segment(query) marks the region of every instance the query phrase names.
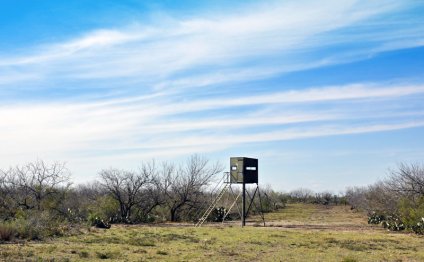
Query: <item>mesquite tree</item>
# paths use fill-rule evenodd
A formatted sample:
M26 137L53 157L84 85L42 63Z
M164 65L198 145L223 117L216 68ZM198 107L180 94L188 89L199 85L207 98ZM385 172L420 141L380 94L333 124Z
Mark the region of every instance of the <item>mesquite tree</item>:
M167 198L166 202L169 209L171 221L177 221L181 212L186 209L196 208L196 206L199 206L203 195L203 190L211 181L214 175L215 175L222 171L222 167L220 163L209 164L209 162L206 158L196 155L192 155L187 161L185 165L177 169L172 169L172 172L168 172L166 177L163 179L165 180L164 184L168 185L164 193Z
M137 173L123 170L115 169L109 169L105 170L102 170L99 175L101 179L100 185L118 202L120 207L119 214L121 222L125 222L127 223L131 222L131 218L132 212L135 206L139 205L143 200L142 194L142 190L150 183L152 175L147 169Z
M65 163L56 162L50 165L47 164L43 161L39 160L35 162L9 169L7 177L10 185L13 192L12 196L19 208L28 209L35 209L39 211L44 209L46 204L50 210L56 208L50 204L54 203L57 204L64 199L66 190L70 187L70 174L65 165Z
M411 165L404 164L400 164L397 169L391 170L390 174L390 178L386 181L387 188L392 191L405 197L415 198L419 198L424 196L424 166L420 166L419 164L409 164Z

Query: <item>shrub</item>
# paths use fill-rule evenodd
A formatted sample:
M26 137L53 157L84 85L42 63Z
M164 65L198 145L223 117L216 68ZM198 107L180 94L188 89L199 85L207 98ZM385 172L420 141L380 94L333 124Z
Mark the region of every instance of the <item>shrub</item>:
M108 196L99 196L93 203L92 202L88 208L88 222L91 223L95 220L96 217L100 219L100 220L107 221L111 223L115 223L120 222L120 221L117 210L119 210L119 206L117 201L112 198Z
M417 234L424 235L424 216L423 218L422 216L421 221L419 221L414 225L411 226L411 229Z
M369 224L380 224L385 228L392 231L400 231L408 229L413 231L413 232L417 234L424 235L424 217L421 217L417 219L413 220L409 217L408 218L407 222L406 222L395 215L382 215L375 213L374 213L369 216L368 221Z
M381 214L375 212L371 212L373 213L368 217L368 223L371 224L380 224L385 228L392 231L401 231L407 229L408 227L398 216L393 214L389 215Z
M346 195L349 202L354 207L369 212L368 224L382 224L386 229L396 231L409 230L419 234L424 234L424 165L409 165L401 164L397 170L391 171L390 177L384 181L379 182L366 188L359 188L349 189Z
M110 224L106 222L102 219L95 215L90 215L88 220L89 220L90 225L99 228L109 229L111 226Z
M418 234L424 234L424 195L414 202L406 198L402 198L399 203L399 210L400 216L407 226L409 228L413 231Z
M225 214L227 213L227 209L226 209L223 207L216 207L212 212L209 217L210 220L214 222L222 222L223 219Z
M401 219L394 215L390 215L392 216L387 216L386 220L382 222L383 227L389 229L387 230L396 231L401 231L406 229L407 227L402 221Z
M379 214L375 213L377 212L373 212L371 213L373 214L369 215L368 220L368 224L379 224L386 220L386 219L385 215Z
M71 226L65 221L56 219L53 215L46 211L41 212L28 212L27 218L24 217L20 218L16 218L7 224L9 228L13 228L14 232L14 236L21 239L36 240L41 240L46 237L59 236L70 234L78 233L78 227Z
M13 225L6 223L8 224L4 223L6 224L0 224L0 241L8 241L13 240L17 233L16 229Z
M36 217L35 217L31 219L16 219L13 223L17 230L17 235L19 238L33 240L41 240L44 236L43 228Z

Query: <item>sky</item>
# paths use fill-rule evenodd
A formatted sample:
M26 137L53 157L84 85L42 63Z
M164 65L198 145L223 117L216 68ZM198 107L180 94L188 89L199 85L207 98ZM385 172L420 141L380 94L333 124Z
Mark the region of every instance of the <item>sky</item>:
M183 163L190 155L199 154L213 161L220 161L227 171L232 155L259 158L259 183L283 191L305 188L320 191L342 192L346 187L367 185L384 178L400 163L424 163L424 2L419 0L341 0L229 1L217 0L193 1L92 0L56 1L2 0L0 4L0 169L38 160L67 162L75 184L96 180L99 170L111 167L134 170L146 161Z

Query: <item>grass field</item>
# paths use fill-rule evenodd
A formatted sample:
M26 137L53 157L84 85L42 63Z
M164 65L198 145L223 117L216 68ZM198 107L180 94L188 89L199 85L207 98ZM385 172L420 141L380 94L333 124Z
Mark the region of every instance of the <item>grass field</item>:
M172 261L332 261L424 261L424 238L412 234L388 232L379 227L369 226L364 215L352 212L348 207L340 206L327 208L322 206L293 204L278 212L266 215L267 227L260 227L258 222L250 222L248 226L242 229L238 223L228 223L224 225L207 225L201 228L195 228L189 225L179 224L168 224L156 226L114 226L109 230L93 229L81 235L48 240L19 243L0 244L0 261L89 261L105 259L123 261L155 261L159 260Z

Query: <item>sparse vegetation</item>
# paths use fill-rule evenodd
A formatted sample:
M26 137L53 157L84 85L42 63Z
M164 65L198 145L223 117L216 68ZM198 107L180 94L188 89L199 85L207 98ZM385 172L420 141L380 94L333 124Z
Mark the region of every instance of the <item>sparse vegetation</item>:
M396 170L391 170L389 178L374 184L366 188L352 188L347 191L346 196L353 209L363 210L367 212L369 217L368 222L371 224L380 224L385 228L394 231L410 230L418 234L424 234L424 166L400 164Z
M194 228L185 224L166 224L157 226L117 225L108 230L94 228L78 236L64 236L50 241L28 242L23 245L17 245L12 243L2 244L0 254L0 260L26 260L29 253L32 259L62 261L66 259L71 261L116 260L138 261L143 260L162 261L197 261L201 260L232 261L357 261L424 261L423 238L413 234L401 234L388 232L380 227L367 224L366 215L356 211L347 206L328 206L298 203L289 205L284 209L267 214L268 227L252 227L257 218L252 216L247 227L241 229L238 221L219 226L214 224L200 228Z
M240 231L238 222L228 222L224 225L216 223L199 229L192 228L190 223L196 220L208 203L218 193L210 191L208 185L221 168L218 164L209 165L207 160L194 155L182 168L165 162L157 168L154 162L142 165L138 173L112 169L105 170L100 173L101 183L70 187L69 174L63 164L48 165L41 161L0 172L0 240L1 244L0 260L25 260L29 257L36 260L101 260L105 259L122 260L203 260L212 257L222 260L252 260L275 261L278 257L290 261L318 259L328 261L398 260L415 261L424 260L424 253L420 248L424 243L422 237L409 234L391 234L378 225L382 225L392 231L409 230L422 235L424 231L424 199L421 188L423 167L401 165L398 171L393 171L389 179L364 188L349 189L345 196L335 195L329 192L316 193L306 189L295 190L289 193L276 192L269 187L262 189L262 204L266 213L267 228L262 226L258 211L254 209L248 221L249 226ZM228 192L219 202L209 221L220 222L226 212L224 198L231 198ZM239 215L233 210L226 221L239 219ZM152 224L140 226L134 224L146 222ZM22 247L18 247L17 242L24 243ZM157 225L150 222L161 222Z

